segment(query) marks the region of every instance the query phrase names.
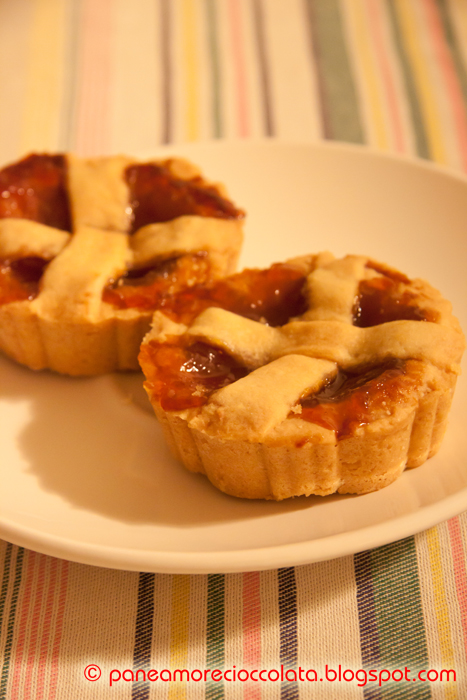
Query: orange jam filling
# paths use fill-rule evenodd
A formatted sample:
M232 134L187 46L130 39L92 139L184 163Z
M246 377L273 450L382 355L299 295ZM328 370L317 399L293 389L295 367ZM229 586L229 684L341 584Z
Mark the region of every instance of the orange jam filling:
M37 296L41 277L48 262L40 257L27 257L16 260L0 260L0 305L16 301L31 300Z
M238 209L227 199L221 196L217 189L213 186L209 185L199 176L186 180L178 178L170 172L170 160L163 164L146 163L131 165L126 169L125 176L130 192L130 204L132 211L132 232L146 225L153 223L166 222L184 215L195 215L207 217L230 219L240 219L244 218L244 212Z
M276 264L265 270L248 269L224 279L219 280L206 286L197 285L165 300L163 312L173 320L188 324L205 309L209 307L220 307L242 316L274 326L284 325L290 318L304 313L307 307L306 300L303 294L305 278L301 272L294 268L285 264Z
M116 281L112 281L104 291L103 300L120 308L135 307L162 311L173 320L188 324L205 309L213 306L223 308L248 318L274 326L286 324L290 318L304 313L307 307L303 291L305 277L296 269L283 264L277 264L266 270L246 270L224 279L209 283L209 262L205 252L182 256L141 271L131 270Z
M361 281L353 311L353 325L363 328L398 320L431 321L436 321L436 315L429 310L420 308L417 304L417 295L408 289L401 289L402 279L394 276L385 276Z
M337 376L325 384L319 392L303 397L300 402L301 412L289 414L291 418L298 416L303 419L334 431L339 439L353 434L357 428L385 415L390 415L392 406L404 400L406 393L416 387L419 381L417 372L410 361L394 360L379 366L347 371L339 370Z
M67 172L65 157L61 155L33 154L16 163L8 166L0 171L0 218L19 218L31 220L66 231L71 231L71 223L69 203L66 186Z
M220 307L246 317L273 325L283 325L293 316L302 314L306 308L306 301L303 296L304 276L299 270L285 264L277 264L266 270L247 270L207 286L197 285L176 295L168 295L163 299L160 307L166 315L179 322L188 324L203 310L211 306ZM147 379L146 385L152 396L158 400L164 410L180 410L204 405L212 393L246 375L249 371L221 349L182 336L163 343L151 342L142 346L139 357L140 364Z
M166 343L151 342L142 346L139 359L147 380L145 384L153 397L158 399L164 410L177 411L201 406L206 403L211 393L233 382L247 374L247 370L229 355L222 350L192 339L174 337Z
M194 285L207 283L210 273L210 267L207 253L202 252L193 254L187 254L179 257L161 261L151 267L130 269L125 274L109 283L104 290L102 300L120 309L133 308L144 310L164 309L166 305L171 304L173 295Z

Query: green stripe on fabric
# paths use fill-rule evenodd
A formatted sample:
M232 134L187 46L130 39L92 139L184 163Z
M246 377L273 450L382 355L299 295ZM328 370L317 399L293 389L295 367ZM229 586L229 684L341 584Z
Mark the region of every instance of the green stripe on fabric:
M299 690L294 673L287 674L288 669L296 672L298 664L298 623L297 590L294 567L278 569L278 593L280 637L280 661L285 671L286 680L281 682L281 700L298 700Z
M419 670L428 668L428 655L419 580L418 564L414 537L406 539L371 551L370 555L376 623L378 631L380 669L408 669L407 674L412 678ZM389 682L380 687L380 697L384 700L428 700L431 696L430 685L417 680L411 683L405 682ZM363 693L366 699L372 698L370 687Z
M7 700L7 686L13 640L15 617L20 587L24 555L23 548L18 547L16 557L16 570L14 576L10 607L7 626L7 630L5 646L3 652L3 662L0 679L0 700Z
M221 105L221 88L220 63L218 32L217 10L215 0L206 0L207 28L207 35L211 69L212 116L213 130L213 138L221 138L223 135Z
M437 5L446 40L449 47L464 100L467 104L467 72L455 33L453 27L446 0L435 0Z
M207 638L206 661L206 668L211 670L224 668L225 649L225 580L224 575L218 574L209 574L208 579L207 602ZM206 685L206 700L222 700L224 697L224 687L223 682L217 682L209 680Z
M405 87L406 95L411 117L412 126L414 134L417 154L421 157L430 159L430 151L428 141L414 79L411 68L410 61L405 48L401 26L398 20L397 11L395 6L393 0L386 0L386 4L395 46L399 60Z
M373 584L371 569L371 551L365 551L354 555L354 566L355 578L357 589L357 599L362 660L365 669L377 668L380 660L378 630L375 615L375 606Z
M133 668L135 672L140 669L148 671L150 667L151 659L154 612L154 596L155 574L144 572L139 574L137 609L135 631L135 639L133 657ZM133 684L131 694L132 700L148 700L150 691L150 682L139 680Z
M338 0L304 0L306 4L313 55L322 104L323 135L329 139L358 143L364 143L365 139L358 98L343 29Z

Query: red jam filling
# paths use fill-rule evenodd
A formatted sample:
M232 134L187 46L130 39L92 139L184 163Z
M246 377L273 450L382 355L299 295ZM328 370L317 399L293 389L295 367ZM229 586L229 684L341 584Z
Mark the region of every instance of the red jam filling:
M126 181L130 190L130 204L132 211L132 232L146 225L153 223L166 222L184 215L197 215L201 216L228 219L240 219L244 217L244 212L238 209L228 200L220 195L215 187L207 185L202 178L198 176L187 180L175 177L170 170L170 160L165 164L137 164L127 167L125 175Z
M337 376L324 385L320 391L302 398L300 404L302 409L300 414L292 413L290 417L298 416L303 419L334 431L339 439L353 434L358 427L367 424L379 416L390 411L390 407L402 399L406 392L417 384L417 374L409 368L408 362L394 360L379 366L349 371L339 370Z
M247 370L229 355L222 350L201 342L174 337L171 341L162 344L153 342L142 346L139 359L147 379L146 384L152 395L158 398L163 409L169 411L177 411L202 406L208 399L211 393L239 379L247 374Z
M64 156L60 155L33 154L16 163L8 166L0 171L0 218L19 218L33 220L40 223L66 231L71 231L71 224L69 204L66 186L67 175L66 162Z
M360 282L357 296L353 312L353 325L363 328L398 320L427 321L436 321L436 315L429 310L420 308L417 304L417 295L408 289L401 289L400 279L387 276L382 276Z
M39 285L44 269L49 262L41 258L33 256L15 260L0 260L0 305L16 301L31 300L37 296L39 289Z

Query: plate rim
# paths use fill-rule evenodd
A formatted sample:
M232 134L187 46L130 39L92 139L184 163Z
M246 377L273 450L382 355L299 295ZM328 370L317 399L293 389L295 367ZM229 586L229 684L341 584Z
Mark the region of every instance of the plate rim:
M76 563L109 569L167 574L222 574L270 570L290 566L301 566L350 556L411 537L461 513L467 508L467 487L437 503L424 508L422 520L418 511L390 520L394 536L388 539L382 536L381 530L387 531L388 521L378 524L309 541L244 550L217 550L201 552L169 552L158 550L116 548L90 543L85 544L50 534L37 538L32 529L12 526L4 528L9 537L3 538L11 544ZM355 548L347 542L358 537L361 546ZM258 567L258 557L260 552L264 560L262 565ZM324 549L318 556L313 550ZM125 554L126 562L122 565L122 554ZM280 554L282 563L276 564ZM310 557L310 548L315 555Z
M380 160L384 159L390 161L424 169L454 178L467 184L467 174L453 166L436 162L422 157L417 154L399 153L384 150L380 150L369 144L322 139L318 140L307 140L303 141L278 137L257 137L253 138L233 138L211 139L162 144L140 152L133 157L138 160L157 157L159 153L171 153L181 149L221 149L225 147L240 148L256 148L260 147L269 148L284 147L311 148L321 150L334 150L358 154ZM106 153L101 155L118 155Z

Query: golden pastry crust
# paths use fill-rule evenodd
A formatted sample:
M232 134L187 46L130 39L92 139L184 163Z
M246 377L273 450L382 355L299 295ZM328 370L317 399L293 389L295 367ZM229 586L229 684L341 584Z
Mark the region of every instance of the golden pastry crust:
M190 319L190 298L183 313L170 318L157 312L141 348L140 362L147 379L145 387L172 451L191 471L204 473L217 488L237 497L279 500L298 495L371 492L392 483L406 467L417 467L439 450L466 341L448 302L424 280L414 280L360 255L337 259L326 253L289 260L283 268L301 273L302 307L295 298L286 321L269 326L268 318L239 316L234 301L222 304L218 293L211 294L201 308L196 306ZM181 371L199 369L200 385L193 384L186 405L170 397L170 389L162 379L156 362L168 363L163 369L165 378L170 357L181 350L188 353ZM204 366L207 353L195 343L214 350L213 371L226 362L225 379L213 390ZM231 278L237 290L253 286L242 273ZM183 394L183 386L177 388L177 397ZM177 369L183 359L174 361Z
M136 303L117 296L128 272L145 274L153 268L162 265L162 272L168 279L164 293L171 294L177 271L167 270L167 262L187 259L182 286L194 284L202 273L209 280L234 272L242 242L242 212L229 202L222 185L205 181L196 166L180 158L142 163L125 156L84 159L68 154L62 156L32 156L0 172L0 185L3 195L0 223L0 266L4 272L26 260L39 261L42 267L37 289L31 292L17 295L5 292L5 277L0 276L0 349L17 361L33 369L49 369L71 375L92 375L119 370L135 370L139 368L137 357L142 338L149 328L152 315L159 302L138 298ZM153 221L144 211L151 184L152 166L160 169L164 187L172 187L180 200L179 213L173 204L162 202L160 220ZM42 166L56 173L58 195L52 194L46 188L36 196L39 203L27 201L21 168L24 162L34 178ZM193 189L186 195L195 198L194 214L183 199L184 182ZM140 202L133 182L146 172ZM136 297L145 283L140 280L134 288ZM117 292L104 296L113 281ZM23 192L17 204L17 193L22 185ZM137 221L144 223L135 229Z

